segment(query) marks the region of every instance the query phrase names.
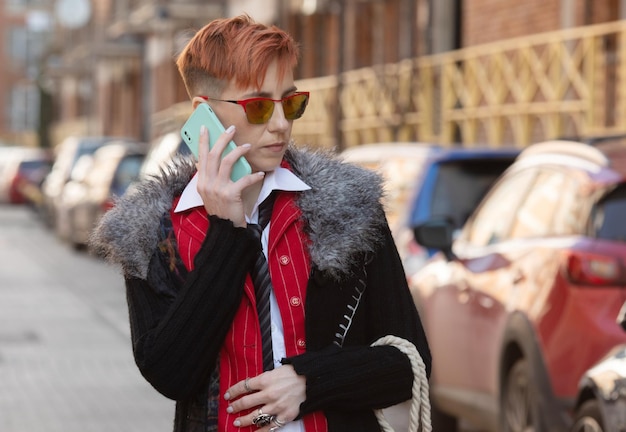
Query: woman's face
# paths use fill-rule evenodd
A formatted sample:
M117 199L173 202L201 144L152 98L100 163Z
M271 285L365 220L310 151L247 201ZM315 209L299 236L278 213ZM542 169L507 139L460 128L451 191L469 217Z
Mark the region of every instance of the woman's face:
M232 124L237 128L233 139L237 145L249 143L251 147L245 156L252 168L253 172L263 171L267 172L272 171L279 166L281 162L290 140L293 120L286 120L281 103L275 103L273 112L268 122L263 124L252 124L247 121L243 106L231 103L209 100L210 104L226 129ZM235 87L232 82L228 84L219 98L225 100L240 100L258 97L266 97L274 99L280 99L295 92L296 88L294 84L293 73L290 69L285 73L282 80L278 80L277 62L273 61L268 68L260 90L253 88L243 89Z

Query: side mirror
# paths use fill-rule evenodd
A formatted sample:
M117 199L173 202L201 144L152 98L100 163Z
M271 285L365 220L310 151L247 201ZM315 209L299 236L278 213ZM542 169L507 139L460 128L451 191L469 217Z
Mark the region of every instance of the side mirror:
M417 243L427 248L441 250L449 261L455 258L452 250L453 235L456 227L446 219L428 221L414 227L413 230L414 237Z

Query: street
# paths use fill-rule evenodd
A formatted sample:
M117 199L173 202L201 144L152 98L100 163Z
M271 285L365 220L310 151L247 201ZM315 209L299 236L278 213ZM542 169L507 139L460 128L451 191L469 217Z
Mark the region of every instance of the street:
M67 245L60 243L29 208L20 206L0 206L0 431L5 432L166 432L172 430L174 403L157 393L140 375L132 356L123 282L117 270L83 252L75 251Z

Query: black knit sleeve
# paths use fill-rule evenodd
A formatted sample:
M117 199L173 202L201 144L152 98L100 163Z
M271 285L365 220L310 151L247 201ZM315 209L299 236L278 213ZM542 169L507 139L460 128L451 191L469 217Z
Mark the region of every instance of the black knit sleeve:
M334 344L322 350L283 360L287 364L292 364L297 373L307 377L307 400L300 406L301 415L319 410L324 410L329 408L343 410L376 409L390 406L411 398L411 389L413 380L410 359L393 346L382 346L369 348L361 347L350 347L340 348Z
M215 366L218 354L242 297L245 278L258 249L255 239L246 229L234 227L230 221L210 216L210 229L195 259L195 269L189 273L180 289L172 296L174 290L154 287L144 280L133 278L126 279L126 288L134 356L141 373L160 393L174 400L183 400L194 394L206 384ZM159 265L158 260L152 260L151 265Z

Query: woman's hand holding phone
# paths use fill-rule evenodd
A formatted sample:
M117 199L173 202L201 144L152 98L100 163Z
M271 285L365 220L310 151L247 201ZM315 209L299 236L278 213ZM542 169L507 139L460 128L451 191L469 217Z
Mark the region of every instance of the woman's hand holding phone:
M209 150L209 133L206 127L202 126L200 132L198 151L198 176L197 189L204 203L204 207L208 214L217 216L224 219L232 220L235 226L245 227L246 223L242 196L245 189L263 180L264 176L263 172L245 175L234 183L231 178L233 167L237 160L246 154L250 147L249 143L238 146L222 157L224 150L233 137L235 130L234 126L230 126L215 142L214 146Z

